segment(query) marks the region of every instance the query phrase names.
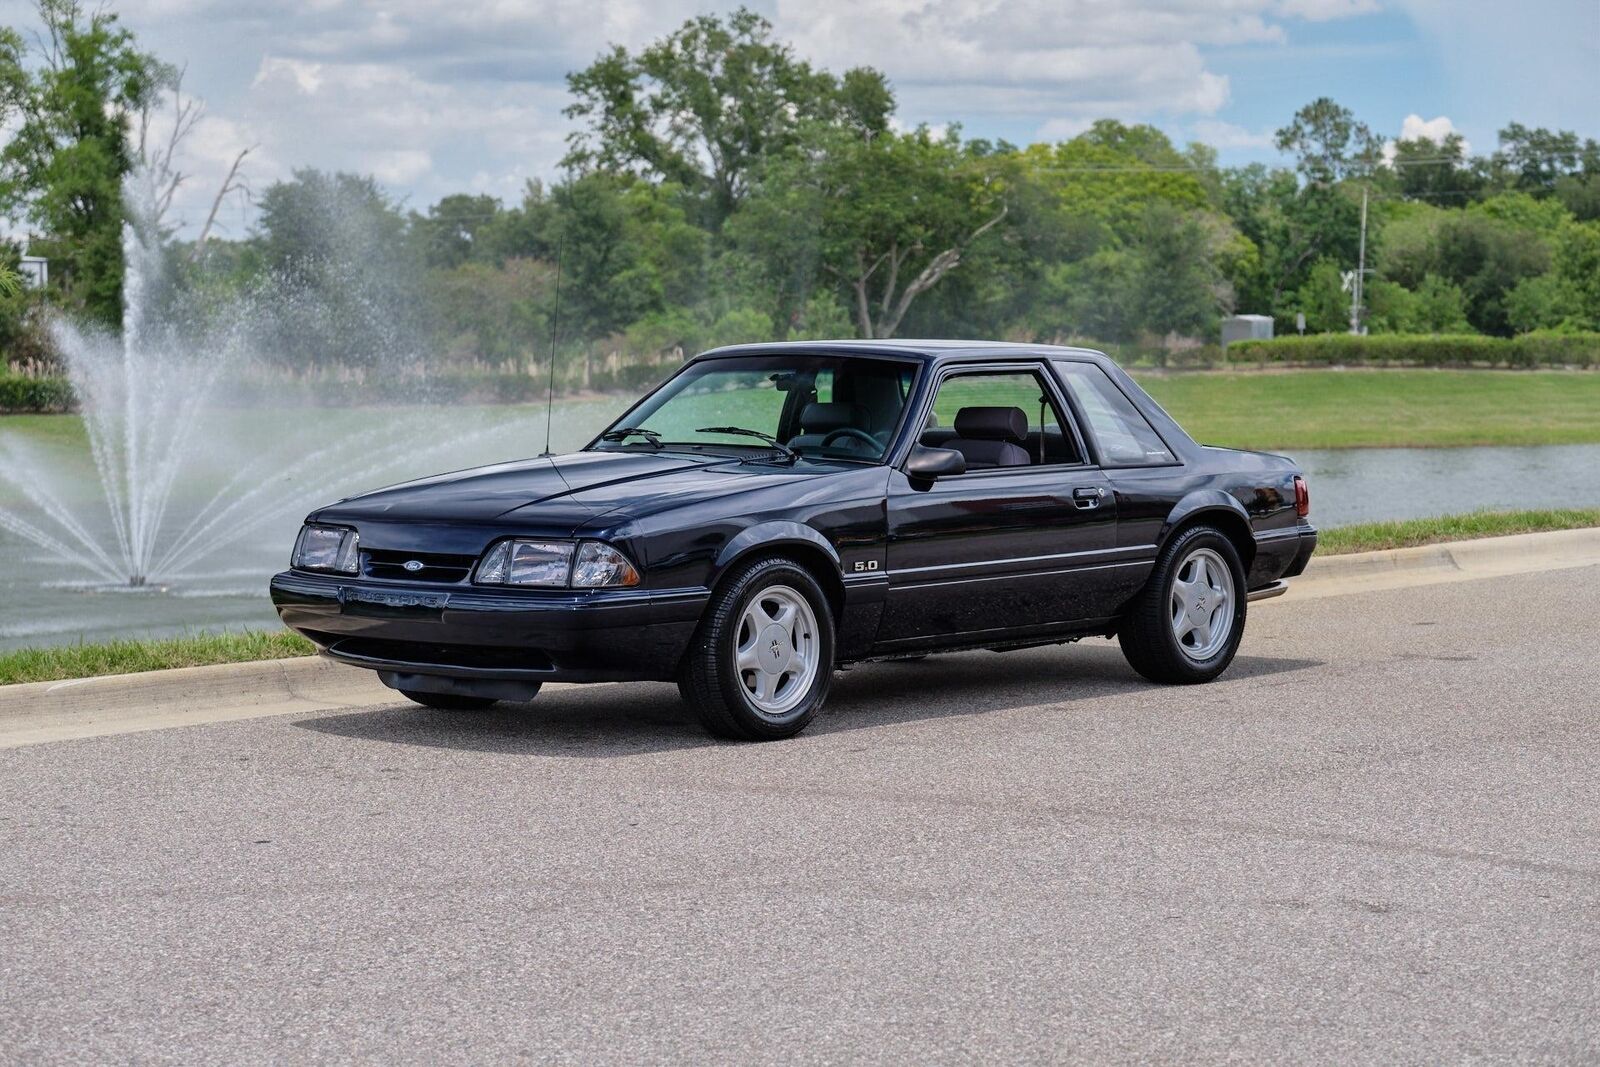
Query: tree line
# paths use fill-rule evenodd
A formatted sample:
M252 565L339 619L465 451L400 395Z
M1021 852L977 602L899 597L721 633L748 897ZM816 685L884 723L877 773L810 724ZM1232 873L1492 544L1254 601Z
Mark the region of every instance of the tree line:
M172 266L186 290L218 305L258 290L265 280L317 297L281 324L273 354L298 365L361 361L403 343L431 362L534 367L552 340L558 262L563 347L641 357L737 341L834 336L965 336L1176 347L1215 341L1221 316L1239 311L1272 315L1279 331L1337 332L1350 329L1349 273L1357 267L1364 196L1367 278L1360 327L1373 332L1513 334L1600 329L1600 144L1571 132L1507 125L1494 152L1470 157L1459 136L1386 142L1347 109L1324 97L1301 107L1275 136L1290 165L1222 167L1207 144L1176 145L1156 127L1103 119L1069 140L1020 146L897 121L893 86L869 67L831 74L796 54L761 16L743 8L725 16L700 16L638 51L615 47L569 76L571 133L559 180L529 182L518 202L461 192L419 209L401 203L369 176L304 169L259 191L254 231L234 239L168 234ZM53 261L49 293L0 295L0 345L27 347L28 305L43 300L114 327L119 318L121 180L142 163L162 212L179 182L172 143L150 144L151 114L162 111L176 138L187 120L175 68L144 52L112 13L66 0L40 0L40 42L0 29L0 119L15 131L0 153L0 210L34 230L33 250ZM217 201L242 189L240 159L218 186Z

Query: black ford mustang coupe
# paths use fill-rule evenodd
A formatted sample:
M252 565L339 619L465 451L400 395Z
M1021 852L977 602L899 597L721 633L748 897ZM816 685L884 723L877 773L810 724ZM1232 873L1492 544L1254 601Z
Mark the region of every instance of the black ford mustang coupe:
M822 706L838 665L962 649L1009 649L1115 634L1132 668L1157 683L1204 683L1228 667L1243 636L1248 602L1277 594L1304 568L1317 543L1304 479L1287 458L1198 445L1107 356L1080 349L970 342L861 341L748 345L696 356L578 453L506 463L402 484L344 500L310 515L271 594L283 621L337 660L375 670L386 684L425 706L463 709L534 697L543 681L673 680L713 733L750 740L792 737Z

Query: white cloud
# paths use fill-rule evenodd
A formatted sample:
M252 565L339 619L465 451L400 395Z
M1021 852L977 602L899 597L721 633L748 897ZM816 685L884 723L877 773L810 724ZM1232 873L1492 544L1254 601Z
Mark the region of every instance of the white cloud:
M210 110L185 153L194 176L178 205L191 226L198 225L226 168L241 147L256 145L247 166L258 190L300 165L372 173L418 209L450 191L480 188L514 200L527 176L553 176L565 151L565 76L614 43L636 48L698 13L729 10L733 0L221 0L120 0L117 10L145 45L191 69L185 86L207 98ZM1310 23L1373 11L1377 0L812 0L751 0L801 56L835 72L860 64L881 68L894 84L905 124L962 122L968 134L1065 138L1101 117L1169 124L1227 148L1260 149L1266 137L1219 120L1234 88L1212 53L1281 48ZM0 0L3 21L31 25L26 0Z
M1035 135L1036 140L1043 142L1057 142L1071 139L1088 130L1092 124L1092 119L1076 118L1052 118L1043 123L1038 129Z
M1278 8L1283 14L1317 22L1374 13L1381 9L1377 0L1281 0Z
M1450 134L1459 133L1449 117L1441 116L1426 121L1419 115L1414 113L1406 116L1403 121L1400 136L1400 140L1414 140L1427 139L1441 146ZM1463 143L1463 151L1470 155L1470 145Z
M1212 119L1200 119L1191 124L1190 131L1194 139L1219 149L1265 149L1274 146L1274 136L1271 130L1253 131L1233 123Z
M1453 133L1459 133L1452 121L1447 116L1440 116L1430 120L1424 120L1420 115L1413 113L1407 115L1402 122L1401 131L1398 140L1427 140L1442 146L1446 138ZM1385 161L1392 164L1398 153L1395 139L1384 142L1382 154ZM1462 146L1463 155L1471 155L1471 144L1463 139Z
M1208 68L1202 49L1211 45L1272 45L1284 41L1283 29L1270 20L1271 0L1238 0L1222 6L1191 0L1147 0L1118 6L1090 0L894 0L873 4L854 0L777 0L776 23L801 53L832 69L871 64L889 75L910 120L950 116L1032 119L1055 130L1092 118L1216 113L1230 99L1228 78Z

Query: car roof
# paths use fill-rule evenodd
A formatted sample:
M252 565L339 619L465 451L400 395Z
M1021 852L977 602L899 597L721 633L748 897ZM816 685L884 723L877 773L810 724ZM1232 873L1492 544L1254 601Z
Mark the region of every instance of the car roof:
M694 357L698 359L745 355L767 355L788 353L839 356L916 358L927 362L968 361L1013 358L1020 356L1071 357L1112 365L1113 361L1103 353L1086 348L1014 342L942 339L882 339L874 340L843 339L740 344L716 348Z

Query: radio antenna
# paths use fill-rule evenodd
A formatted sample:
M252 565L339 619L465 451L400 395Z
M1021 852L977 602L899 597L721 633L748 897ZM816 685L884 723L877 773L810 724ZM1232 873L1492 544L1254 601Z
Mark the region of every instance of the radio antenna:
M540 458L552 456L551 439L555 367L557 352L561 298L562 257L564 237L559 237L556 252L556 264L554 306L552 320L551 344L548 377L546 435L545 448Z

